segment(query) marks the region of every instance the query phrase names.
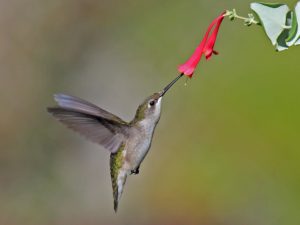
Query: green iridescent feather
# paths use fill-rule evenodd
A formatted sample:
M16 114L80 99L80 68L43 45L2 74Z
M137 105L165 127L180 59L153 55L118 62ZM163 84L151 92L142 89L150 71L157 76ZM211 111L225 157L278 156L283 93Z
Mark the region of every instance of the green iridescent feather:
M122 166L123 162L123 151L125 146L126 145L122 144L116 153L112 153L110 156L110 169L112 185L114 201L114 207L115 211L117 211L118 203L118 197L119 199L118 192L118 178L119 172Z

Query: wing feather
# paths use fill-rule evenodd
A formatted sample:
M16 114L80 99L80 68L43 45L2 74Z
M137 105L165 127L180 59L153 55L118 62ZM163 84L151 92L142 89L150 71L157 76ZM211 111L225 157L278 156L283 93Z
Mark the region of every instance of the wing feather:
M55 99L58 103L59 107L52 107L47 109L54 117L65 125L69 128L79 133L84 136L88 139L103 146L111 152L114 153L118 150L121 145L125 140L127 135L128 124L119 118L108 112L84 100L71 96L64 95L60 94L61 95L55 95Z
M54 97L55 100L61 108L69 109L88 114L102 117L107 119L110 120L116 121L122 124L126 124L126 122L109 112L89 102L80 98L74 96L62 94L55 94Z

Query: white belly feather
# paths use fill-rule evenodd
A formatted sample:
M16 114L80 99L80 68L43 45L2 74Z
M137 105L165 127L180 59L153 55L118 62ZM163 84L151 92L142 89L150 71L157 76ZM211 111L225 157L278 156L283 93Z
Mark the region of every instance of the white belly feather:
M135 132L133 133L133 137L131 137L130 143L127 144L126 153L126 158L128 165L129 163L130 170L133 170L137 168L141 163L147 154L151 146L152 138L153 134L156 124L151 125L150 127L148 122L147 126L145 125L140 131L139 129ZM142 127L146 121L144 123L145 121L141 122Z

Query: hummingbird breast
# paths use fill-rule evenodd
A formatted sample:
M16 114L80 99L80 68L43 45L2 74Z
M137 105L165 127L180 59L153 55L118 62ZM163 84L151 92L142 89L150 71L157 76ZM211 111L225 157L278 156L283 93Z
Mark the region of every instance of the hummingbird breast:
M125 159L127 163L128 163L131 170L133 170L140 166L140 165L144 159L150 149L153 135L156 124L152 124L152 125L142 121L139 127L134 127L130 137L127 142L126 147L126 154Z

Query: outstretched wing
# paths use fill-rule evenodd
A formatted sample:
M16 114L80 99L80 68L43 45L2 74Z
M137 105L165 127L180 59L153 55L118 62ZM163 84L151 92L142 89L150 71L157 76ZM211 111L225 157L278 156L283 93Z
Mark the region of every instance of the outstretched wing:
M59 95L55 95L55 99L58 104L58 107L52 107L47 109L54 117L64 124L69 128L79 133L84 136L88 139L103 146L114 154L125 140L127 135L128 125L127 123L118 117L86 101L79 98L62 94L57 94Z

